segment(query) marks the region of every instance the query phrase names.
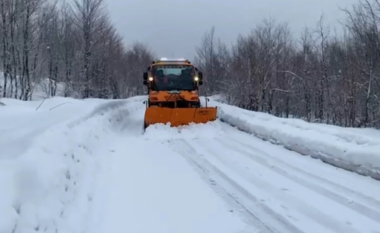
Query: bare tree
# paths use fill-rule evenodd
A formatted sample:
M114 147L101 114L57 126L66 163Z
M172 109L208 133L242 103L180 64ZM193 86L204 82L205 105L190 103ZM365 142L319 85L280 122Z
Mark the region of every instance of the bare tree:
M108 18L102 0L77 0L70 4L63 1L53 0L0 0L0 65L4 76L2 96L27 100L31 99L36 88L40 87L48 97L56 95L59 90L65 96L70 96L82 98L92 97L105 98L120 98L142 92L142 86L136 75L141 73L144 67L153 59L153 55L146 45L137 43L129 49L125 48L122 39Z
M240 35L231 50L225 49L219 51L213 29L204 36L201 46L197 48L197 61L205 70L205 78L213 89L212 94L219 93L225 95L230 103L251 110L267 112L277 116L302 118L306 120L353 127L380 127L380 69L379 65L380 57L380 35L379 31L380 19L377 15L380 11L380 0L362 0L349 10L346 9L347 19L344 23L346 30L343 36L334 35L325 24L323 14L317 23L315 30L306 28L299 41L292 37L286 24L279 24L272 20L266 20L253 28L251 33L247 35ZM221 88L223 83L228 85L229 89ZM222 67L227 67L228 72Z
M83 63L82 78L84 85L83 93L83 97L86 98L90 97L90 85L92 69L91 64L91 60L93 56L94 45L97 43L96 33L101 30L102 24L102 20L104 20L103 4L103 0L75 0L74 3L76 12L75 16L75 20L76 24L80 29L81 33L81 47Z

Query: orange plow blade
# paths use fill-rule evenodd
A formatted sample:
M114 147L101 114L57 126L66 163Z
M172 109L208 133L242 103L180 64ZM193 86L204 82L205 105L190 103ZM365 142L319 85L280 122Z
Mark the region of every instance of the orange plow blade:
M150 107L146 109L144 123L145 121L145 128L152 124L160 123L165 124L170 123L172 127L175 127L183 125L187 125L191 123L205 123L216 120L217 114L217 107L186 108L173 108Z

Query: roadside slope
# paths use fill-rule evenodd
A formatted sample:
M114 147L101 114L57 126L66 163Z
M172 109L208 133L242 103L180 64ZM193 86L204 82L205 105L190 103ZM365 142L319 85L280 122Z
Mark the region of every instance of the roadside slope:
M315 159L319 159L328 164L360 174L360 175L369 176L375 179L380 180L380 149L380 131L372 129L363 129L345 128L323 124L309 123L299 119L290 119L276 117L266 113L250 111L246 110L219 102L217 98L211 98L210 105L218 106L218 119L266 141L269 141L275 144L284 146L286 149L295 151L303 155L307 155Z
M112 138L114 126L120 115L128 114L127 103L135 101L132 99L127 101L123 100L116 101L88 100L84 101L60 98L48 99L38 111L34 111L40 102L26 102L14 100L5 101L8 105L1 107L0 118L1 125L0 134L6 136L0 138L0 188L1 192L0 205L0 232L9 233L20 233L40 231L49 232L83 232L91 226L91 210L96 193L96 185L99 179L99 172L107 161L104 145L107 145ZM72 103L50 111L51 108L63 102L70 102Z

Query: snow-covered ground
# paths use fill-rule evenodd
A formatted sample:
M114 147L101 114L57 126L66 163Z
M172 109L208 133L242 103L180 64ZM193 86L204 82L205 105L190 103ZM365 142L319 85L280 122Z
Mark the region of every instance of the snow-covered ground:
M0 188L0 232L30 232L34 231L56 232L56 228L61 232L79 232L86 227L82 220L88 213L87 209L92 197L91 187L97 179L93 175L97 173L102 157L97 154L105 148L102 144L107 143L110 138L106 133L109 129L108 122L105 115L112 116L114 107L119 106L121 102L107 102L103 104L101 100L89 100L85 101L61 98L48 99L36 110L41 101L24 102L10 99L1 100L7 105L0 107Z
M218 117L223 121L236 127L241 130L254 135L264 140L270 141L275 144L283 145L287 149L295 151L303 155L308 155L314 158L319 159L329 164L363 175L367 175L380 180L380 130L372 129L368 129L346 128L324 124L310 123L297 119L288 119L280 118L264 113L248 111L216 101L212 97L209 103L212 106L219 106Z
M219 120L205 125L193 125L177 128L160 125L150 126L143 135L142 128L145 105L141 102L147 97L136 97L126 100L79 100L60 98L47 99L36 112L40 101L24 102L8 99L2 100L7 106L0 106L0 233L57 232L62 233L154 232L158 233L197 232L240 233L263 232L325 232L380 232L380 188L379 181L329 165L245 133ZM361 148L353 142L366 137L366 133L356 130L347 135L332 127L308 128L307 143L320 142L314 135L318 133L343 140L353 148ZM280 126L297 128L297 123L281 123L268 117L259 121L252 117L263 133L275 124L277 131ZM226 105L210 102L219 105L224 121L232 114ZM272 132L271 136L280 138L281 134ZM371 136L371 144L376 145L375 136ZM240 110L232 108L238 115Z

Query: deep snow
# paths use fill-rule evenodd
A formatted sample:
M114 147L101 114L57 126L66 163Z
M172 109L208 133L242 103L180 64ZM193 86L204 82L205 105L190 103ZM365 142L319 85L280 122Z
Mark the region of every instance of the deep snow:
M375 232L380 230L380 185L376 180L337 168L298 154L240 131L218 120L208 124L173 128L163 125L153 125L142 134L142 120L144 113L143 95L126 100L78 100L63 98L48 99L36 110L41 101L24 102L8 99L2 100L7 106L0 106L0 229L0 233L57 232L88 232L95 233L118 232L231 232ZM338 139L355 149L365 147L352 143L358 141L364 143L369 140L375 147L377 131L371 131L374 137L359 129L344 129L310 124L278 119L264 114L251 113L212 101L211 104L219 105L221 117L239 125L245 119L244 127L281 144L294 145L284 135L300 138L313 150L327 150L324 145L309 145L316 142L322 143L319 137Z

